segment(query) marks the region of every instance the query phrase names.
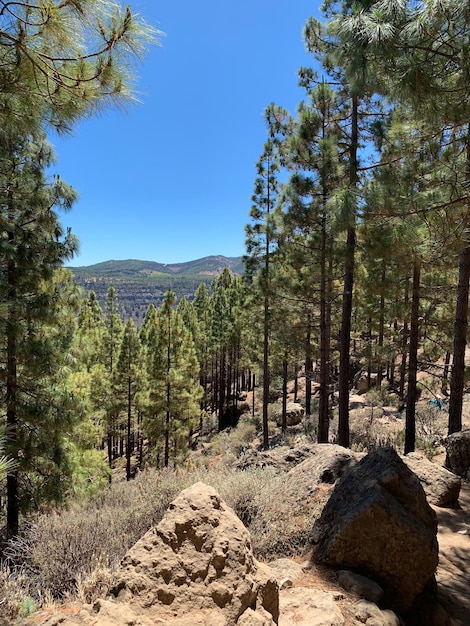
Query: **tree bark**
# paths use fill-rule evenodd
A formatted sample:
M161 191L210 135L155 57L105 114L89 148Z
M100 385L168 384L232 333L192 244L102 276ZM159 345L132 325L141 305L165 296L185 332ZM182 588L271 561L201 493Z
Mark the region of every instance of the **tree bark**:
M339 401L338 444L346 447L350 446L349 408L350 358L350 345L352 304L354 281L354 262L356 242L356 215L350 215L350 224L347 230L345 257L341 328L340 335ZM349 179L350 189L357 188L358 178L357 172L358 168L357 158L358 142L358 96L353 94L352 99L351 124L350 169Z
M462 410L465 379L465 355L467 339L469 291L470 267L470 246L468 243L461 252L459 260L459 274L454 325L453 356L453 364L451 373L449 407L448 434L462 430ZM465 181L467 189L470 184L470 126L469 124L466 145L466 162ZM470 213L470 205L468 209Z
M466 246L461 252L459 262L459 275L454 323L453 356L453 361L451 373L449 407L448 434L462 430L462 411L465 375L465 356L468 322L469 285L470 271L470 246Z
M404 453L407 454L415 450L416 427L415 412L416 412L417 392L418 351L419 339L419 312L420 290L420 265L418 261L415 261L413 269L412 301L411 308L410 333L408 372L408 384L406 408L405 439Z

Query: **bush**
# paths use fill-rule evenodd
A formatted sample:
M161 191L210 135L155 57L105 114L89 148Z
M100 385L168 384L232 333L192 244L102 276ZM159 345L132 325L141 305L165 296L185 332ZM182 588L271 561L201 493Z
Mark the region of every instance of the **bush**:
M98 572L112 570L120 561L131 546L153 525L161 519L168 505L182 488L187 485L189 478L172 472L143 472L134 482L114 484L92 501L57 512L41 515L27 525L21 535L9 544L6 554L10 563L24 570L28 582L29 592L37 600L47 591L54 598L62 598L68 594L75 595L79 587Z

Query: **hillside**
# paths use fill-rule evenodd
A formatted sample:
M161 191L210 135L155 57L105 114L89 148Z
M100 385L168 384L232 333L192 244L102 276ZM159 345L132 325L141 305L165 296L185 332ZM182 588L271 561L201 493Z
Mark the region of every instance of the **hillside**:
M214 278L227 266L234 275L243 273L243 264L242 257L225 257L220 255L206 257L192 261L174 264L164 264L151 261L129 260L112 260L88 266L70 267L75 280L86 292L95 291L102 307L104 305L107 291L112 284L116 288L123 318L132 317L139 326L150 303L159 306L166 291L170 288L176 293L178 300L183 297L191 299L201 282L205 282L209 287Z

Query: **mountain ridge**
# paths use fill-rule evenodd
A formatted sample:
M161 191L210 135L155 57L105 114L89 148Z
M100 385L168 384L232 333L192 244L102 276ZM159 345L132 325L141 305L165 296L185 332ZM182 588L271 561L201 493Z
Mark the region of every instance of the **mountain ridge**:
M124 319L131 317L139 327L151 302L157 307L162 303L166 291L171 288L175 293L178 301L184 297L191 301L199 285L204 282L210 291L212 282L227 266L233 274L244 274L243 257L226 257L222 255L213 255L182 263L164 264L153 261L142 261L134 259L120 260L111 260L87 266L67 267L72 273L75 282L87 293L94 291L102 308L104 308L109 287L114 286L118 295L120 313Z
M75 275L95 273L102 275L113 276L111 275L139 273L177 275L183 274L188 275L206 275L210 276L217 275L222 272L225 267L228 267L232 273L239 274L243 274L243 257L226 257L223 255L211 255L191 261L167 264L154 261L144 261L135 259L115 260L110 260L86 266L67 266Z

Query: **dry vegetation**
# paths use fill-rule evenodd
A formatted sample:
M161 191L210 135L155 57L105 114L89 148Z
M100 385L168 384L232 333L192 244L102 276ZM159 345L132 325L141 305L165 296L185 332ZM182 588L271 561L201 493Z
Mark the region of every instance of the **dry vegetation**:
M259 418L244 416L237 428L212 436L207 436L197 452L190 458L186 468L175 471L158 471L149 468L138 474L135 480L127 483L118 471L111 486L92 499L71 503L67 509L50 512L29 520L21 535L7 550L8 564L0 570L0 614L18 622L39 607L64 599L89 602L103 593L112 583L114 570L128 549L153 525L161 519L168 505L181 489L199 480L213 485L250 529L254 551L258 558L265 559L302 552L308 540L309 518L305 511L299 513L297 520L292 509L292 497L281 473L273 468L235 470L232 463L250 446L259 444ZM404 421L388 398L367 395L352 398L351 425L353 447L360 452L382 445L392 445L400 450L403 443ZM417 416L418 446L431 457L442 452L441 445L446 425L446 411L435 411L425 400L418 405ZM288 445L315 441L315 423L307 417L300 426L292 429L282 441L277 435L277 444ZM336 421L334 417L331 423L331 436L334 441ZM273 422L271 428L273 434L278 432ZM466 403L466 419L470 413Z

